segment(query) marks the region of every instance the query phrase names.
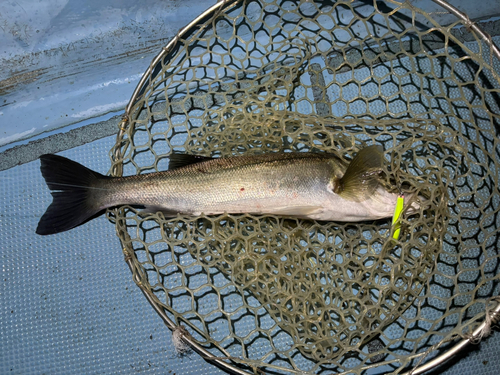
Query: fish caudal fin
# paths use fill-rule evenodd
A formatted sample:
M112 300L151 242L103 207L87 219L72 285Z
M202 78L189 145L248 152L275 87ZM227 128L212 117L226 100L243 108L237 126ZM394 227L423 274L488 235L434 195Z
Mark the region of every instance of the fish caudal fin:
M383 162L383 148L377 145L373 145L365 148L358 152L349 165L343 177L336 184L334 192L343 198L349 200L359 202L366 200L374 193L379 184L379 176Z
M50 190L53 197L53 201L39 221L36 233L40 235L47 235L62 232L73 228L85 222L97 214L100 210L95 204L95 186L98 180L108 178L83 166L76 162L60 156L47 154L40 157L41 165L41 172Z

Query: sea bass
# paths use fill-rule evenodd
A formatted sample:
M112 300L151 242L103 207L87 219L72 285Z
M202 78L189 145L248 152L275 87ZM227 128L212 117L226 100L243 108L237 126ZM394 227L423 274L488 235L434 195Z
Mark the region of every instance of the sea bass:
M258 155L221 158L209 158L180 154L171 155L169 170L160 172L123 177L111 177L102 175L66 158L55 155L41 155L41 171L53 197L53 201L41 218L36 231L40 235L59 233L73 228L89 220L107 208L125 205L142 206L146 212L162 211L167 217L179 214L197 216L201 214L212 215L227 213L267 214L330 221L353 222L385 218L393 215L398 195L383 188L379 181L383 159L383 152L381 146L370 146L363 149L348 163L334 154L322 153L271 153Z

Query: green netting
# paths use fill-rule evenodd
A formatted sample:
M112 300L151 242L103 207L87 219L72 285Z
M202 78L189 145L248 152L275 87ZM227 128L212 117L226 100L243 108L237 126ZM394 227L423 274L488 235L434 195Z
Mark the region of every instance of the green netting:
M215 157L268 152L336 152L348 163L359 150L374 143L384 146L384 186L412 198L403 214L399 240L392 239L391 219L358 223L319 222L271 216L231 215L165 218L161 213L146 216L128 206L110 213L138 283L166 318L181 326L213 356L235 362L244 371L332 373L399 372L416 365L430 348L449 350L451 338L466 335L484 319L488 301L499 294L499 216L498 171L499 82L492 66L499 66L485 43L458 22L444 29L428 16L407 3L353 4L349 2L249 1L225 3L192 26L151 66L145 82L131 102L129 114L112 155L115 174L147 173L168 168L168 156L174 151ZM468 43L459 40L457 30L473 36L476 41Z

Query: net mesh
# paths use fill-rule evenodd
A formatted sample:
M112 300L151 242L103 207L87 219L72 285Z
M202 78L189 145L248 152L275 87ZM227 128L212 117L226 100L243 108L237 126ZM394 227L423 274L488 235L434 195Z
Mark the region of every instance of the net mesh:
M395 241L390 220L356 223L319 222L270 216L231 215L165 218L161 213L144 215L128 206L110 212L136 280L162 313L212 354L237 364L243 371L263 370L267 373L400 372L449 349L451 338L467 335L483 321L490 299L499 295L499 155L498 132L500 119L498 65L487 44L458 22L444 29L429 16L409 4L294 1L262 1L227 2L186 31L148 72L147 80L132 100L127 120L111 153L114 175L128 175L166 170L171 152L182 152L215 157L268 152L337 152L348 163L361 148L374 143L384 146L386 187L415 197L416 209L403 211L400 238ZM465 44L457 35L466 32L476 41Z

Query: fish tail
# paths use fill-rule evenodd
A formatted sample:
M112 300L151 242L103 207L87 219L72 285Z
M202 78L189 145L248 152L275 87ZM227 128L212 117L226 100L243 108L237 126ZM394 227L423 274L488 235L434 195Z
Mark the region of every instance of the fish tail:
M56 155L47 154L40 157L41 165L41 172L50 190L53 197L53 201L39 221L36 233L40 235L47 235L62 232L73 228L87 221L97 215L103 209L96 205L96 192L95 188L100 180L110 178L91 170L69 159Z
M373 194L380 183L379 179L383 164L383 150L381 146L375 145L364 148L358 152L349 165L343 177L337 183L334 192L338 194L345 199L359 202L367 199Z

